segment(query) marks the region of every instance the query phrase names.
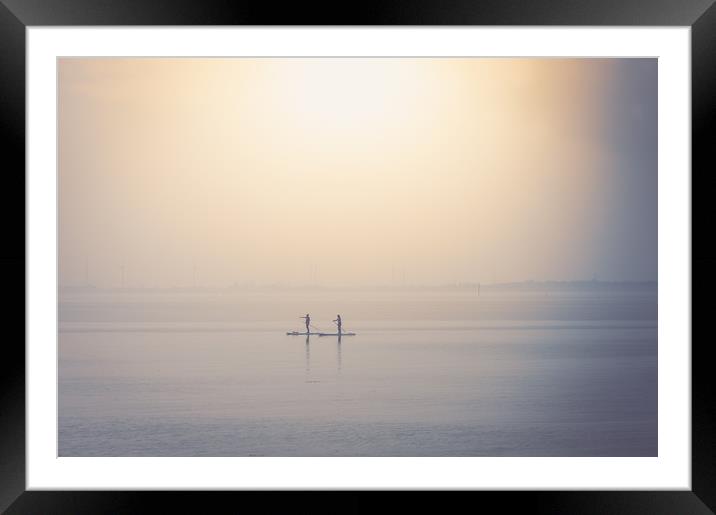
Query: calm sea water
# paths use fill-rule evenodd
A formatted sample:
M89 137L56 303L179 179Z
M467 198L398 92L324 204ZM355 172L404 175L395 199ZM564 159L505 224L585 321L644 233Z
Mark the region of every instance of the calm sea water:
M60 300L59 367L59 455L64 456L653 456L657 454L657 302L655 290L628 292L485 293L479 297L470 292L376 292L133 294L64 294ZM346 328L359 334L345 338L286 336L286 331L302 328L299 316L309 312L317 329L328 330L338 310Z

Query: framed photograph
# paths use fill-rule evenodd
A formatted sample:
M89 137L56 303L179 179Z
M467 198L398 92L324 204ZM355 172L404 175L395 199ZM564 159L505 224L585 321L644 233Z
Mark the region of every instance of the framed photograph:
M498 2L448 8L394 5L348 19L334 13L272 13L185 3L137 8L130 1L99 9L83 1L23 5L8 1L2 6L4 154L11 157L8 190L25 188L25 232L11 228L22 249L5 260L24 269L24 306L8 313L15 327L25 311L24 339L13 338L4 382L1 508L9 513L149 511L150 501L186 512L202 509L210 493L176 497L178 490L274 493L289 490L288 503L301 502L300 490L347 491L355 509L374 490L467 491L504 506L554 513L712 513L716 506L711 373L700 340L692 337L692 219L692 167L706 170L713 113L716 8L705 2L676 3L646 13L634 3L604 10L594 2L523 6L523 12Z

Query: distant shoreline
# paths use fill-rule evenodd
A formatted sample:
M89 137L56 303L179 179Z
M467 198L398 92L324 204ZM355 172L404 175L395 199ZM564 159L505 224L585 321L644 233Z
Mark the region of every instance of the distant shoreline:
M529 281L498 283L482 283L470 282L435 285L383 285L349 286L298 285L278 284L239 284L222 287L175 287L155 288L133 287L103 287L75 285L60 285L59 293L97 294L118 293L158 293L221 293L280 292L324 292L347 291L404 292L429 291L447 291L477 293L478 286L480 293L512 291L537 292L621 291L653 291L658 289L658 281L612 281L584 280L582 281Z

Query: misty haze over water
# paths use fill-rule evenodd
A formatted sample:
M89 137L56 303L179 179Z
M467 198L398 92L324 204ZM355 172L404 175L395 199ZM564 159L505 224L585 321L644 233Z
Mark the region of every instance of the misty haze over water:
M654 281L658 278L658 61L654 58L110 58L58 58L58 134L59 452L61 456L654 456L657 452L657 285ZM309 312L314 332L335 332L339 313L350 338L287 336L288 331L306 331L301 318ZM566 282L515 282L530 278L552 278Z
M59 452L61 456L652 456L657 454L657 293L655 283L607 288L482 288L478 297L476 289L352 291L239 291L225 290L182 292L61 291L59 310ZM333 332L336 311L343 317L344 329L358 335L344 338L287 336L286 331L301 330L304 313L310 312L315 329Z

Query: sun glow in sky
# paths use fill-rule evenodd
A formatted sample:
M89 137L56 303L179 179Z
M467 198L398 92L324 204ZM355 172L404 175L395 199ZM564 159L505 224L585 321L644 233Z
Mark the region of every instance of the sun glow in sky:
M397 276L421 284L467 281L566 280L573 279L655 280L657 268L656 60L640 59L244 58L240 59L61 59L59 65L59 223L61 284L82 284L86 279L98 286L118 286L123 266L127 286L185 286L193 283L195 266L201 284L221 286L236 282L344 285L391 283Z

